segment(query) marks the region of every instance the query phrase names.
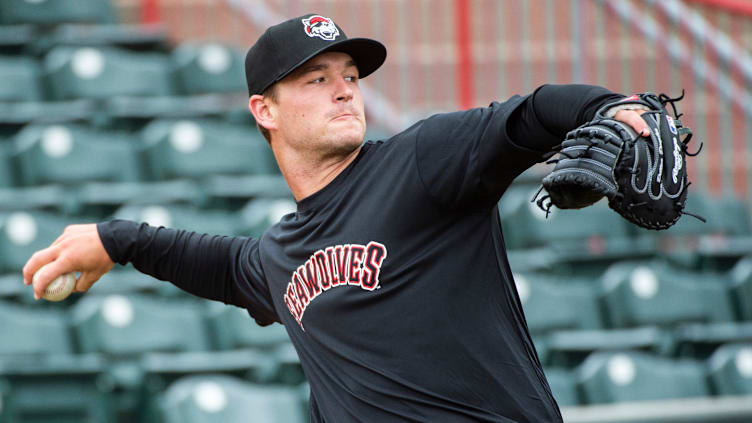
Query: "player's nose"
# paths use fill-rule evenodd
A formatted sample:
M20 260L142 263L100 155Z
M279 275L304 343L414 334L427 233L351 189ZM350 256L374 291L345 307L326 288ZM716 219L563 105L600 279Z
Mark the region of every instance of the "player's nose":
M335 100L338 102L344 101L348 101L352 100L353 96L353 89L345 78L340 78L342 79L337 79L337 83L335 85Z

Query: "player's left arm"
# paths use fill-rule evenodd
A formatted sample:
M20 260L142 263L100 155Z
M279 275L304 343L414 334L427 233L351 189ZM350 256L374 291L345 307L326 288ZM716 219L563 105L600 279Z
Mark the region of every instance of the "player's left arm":
M504 102L493 102L487 107L431 116L406 132L415 132L416 160L420 177L428 193L444 208L465 207L469 204L485 207L494 205L515 177L536 163L546 160L552 148L562 142L569 131L591 120L595 113L601 106L620 100L625 97L600 87L585 85L544 85L525 97L514 96ZM648 127L635 111L622 110L617 118L624 121L641 131Z
M508 121L507 130L513 143L521 147L546 153L563 140L568 132L592 120L597 110L603 106L623 99L626 96L612 92L605 88L597 86L580 84L571 84L567 85L544 85L535 90L511 115ZM640 110L623 109L616 112L614 119L622 121L633 127L635 131L644 135L649 135L649 129L646 123L640 116Z
M598 86L578 84L566 85L543 85L526 98L509 116L506 129L510 142L520 150L538 153L521 155L513 161L513 166L501 166L491 161L499 158L495 152L496 146L491 143L485 143L480 158L486 158L490 161L480 167L486 171L481 178L489 185L510 183L512 179L531 166L547 157L552 148L560 144L568 132L591 120L598 109L607 104L622 100L625 96ZM641 134L649 135L649 129L646 123L640 116L641 111L624 109L616 112L614 119L625 122ZM506 188L497 186L493 191L502 192Z

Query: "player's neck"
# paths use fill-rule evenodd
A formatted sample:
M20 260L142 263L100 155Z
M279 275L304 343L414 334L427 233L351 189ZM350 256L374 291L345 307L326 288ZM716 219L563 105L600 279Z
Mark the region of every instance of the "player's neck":
M296 201L299 201L317 192L328 185L333 180L356 158L360 151L360 146L350 153L340 156L321 157L313 154L306 154L290 149L273 148L274 154L281 171Z

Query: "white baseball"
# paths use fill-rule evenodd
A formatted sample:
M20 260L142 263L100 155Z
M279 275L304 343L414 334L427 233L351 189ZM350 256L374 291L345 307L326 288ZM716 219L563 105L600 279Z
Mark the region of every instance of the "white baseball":
M75 287L76 281L75 273L72 272L59 276L49 284L46 288L42 298L48 301L53 301L55 302L60 301L68 297ZM33 276L33 281L35 282L43 269L49 265L49 263L40 268Z

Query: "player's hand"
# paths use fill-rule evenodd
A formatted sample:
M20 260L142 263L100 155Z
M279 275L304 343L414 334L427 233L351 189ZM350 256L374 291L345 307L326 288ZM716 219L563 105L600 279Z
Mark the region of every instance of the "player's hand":
M629 125L639 134L643 136L650 136L650 130L647 124L643 118L642 120L641 114L646 112L643 110L620 110L614 115L614 119L625 123Z
M76 282L75 292L85 292L103 275L113 268L114 264L105 250L100 238L95 224L70 225L64 230L63 234L48 247L33 254L23 268L24 285L31 285L35 272L45 264L51 263L33 284L35 300L41 298L47 286L57 277L63 274L76 271L81 273Z

